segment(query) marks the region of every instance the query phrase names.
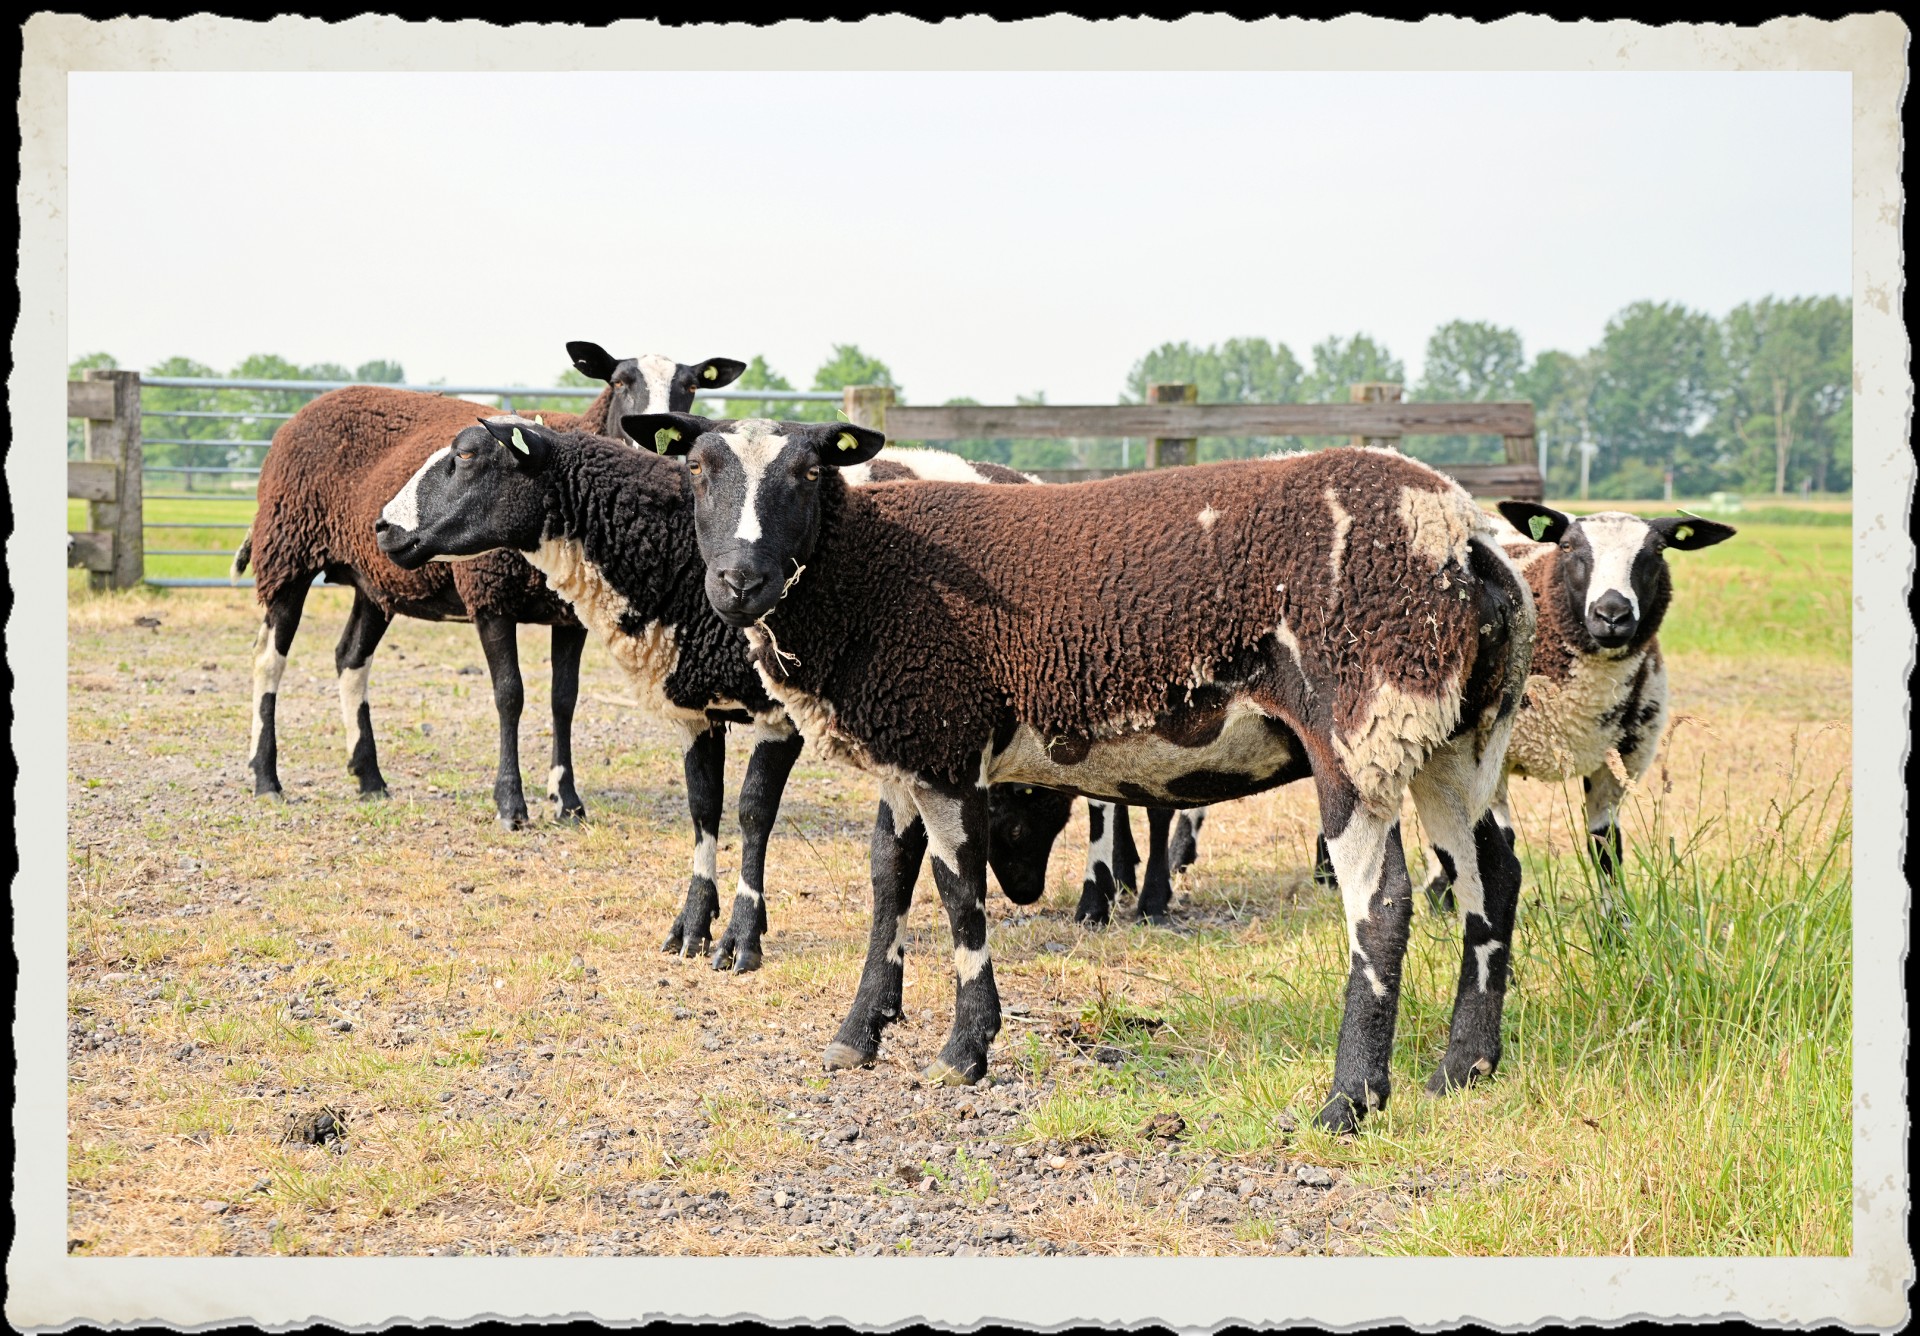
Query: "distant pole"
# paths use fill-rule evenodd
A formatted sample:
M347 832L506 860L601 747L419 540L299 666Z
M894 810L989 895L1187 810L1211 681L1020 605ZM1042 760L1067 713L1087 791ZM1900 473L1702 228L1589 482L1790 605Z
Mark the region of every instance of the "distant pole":
M1597 447L1590 438L1583 436L1579 446L1580 456L1580 470L1579 493L1580 499L1584 501L1589 497L1590 460L1597 451Z
M132 371L89 369L85 374L86 380L112 383L111 418L87 418L85 428L85 458L117 467L117 487L112 501L94 501L89 505L91 529L112 534L111 570L93 572L89 581L93 588L127 589L140 585L144 580L142 446L139 373Z
M1350 402L1357 404L1380 402L1398 402L1402 400L1403 386L1397 383L1377 382L1364 382L1350 385ZM1400 436L1367 436L1355 435L1350 437L1350 445L1356 447L1371 446L1399 449Z
M882 432L886 430L887 408L895 401L895 392L891 386L847 386L843 391L843 407L849 423Z
M1149 440L1146 447L1145 467L1149 468L1178 466L1195 463L1197 455L1197 442L1194 438L1156 437ZM1174 383L1148 385L1146 400L1149 404L1197 404L1197 384Z

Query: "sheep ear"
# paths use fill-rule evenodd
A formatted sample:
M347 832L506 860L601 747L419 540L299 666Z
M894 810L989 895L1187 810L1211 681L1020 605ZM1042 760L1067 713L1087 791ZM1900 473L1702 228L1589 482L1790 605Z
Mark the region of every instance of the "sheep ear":
M849 424L822 424L815 428L813 443L821 463L837 467L845 467L868 462L879 452L886 442L886 436L878 431Z
M699 364L694 368L694 382L697 389L716 389L733 383L746 369L746 364L733 359L715 358Z
M574 367L584 375L595 380L610 381L620 359L614 358L599 345L591 342L575 341L566 343L566 349Z
M1688 516L1656 518L1648 521L1649 525L1661 538L1664 546L1684 550L1693 550L1714 545L1733 537L1737 531L1731 526L1715 521Z
M714 422L698 415L675 413L651 413L623 416L620 426L630 440L641 449L672 456L685 455L700 435L712 429Z
M1501 515L1515 528L1535 542L1557 544L1574 522L1570 516L1540 504L1521 501L1502 501L1497 505Z
M540 471L546 465L554 445L546 429L523 421L488 419L480 419L481 423L492 437L505 448L504 457L513 467L531 473Z

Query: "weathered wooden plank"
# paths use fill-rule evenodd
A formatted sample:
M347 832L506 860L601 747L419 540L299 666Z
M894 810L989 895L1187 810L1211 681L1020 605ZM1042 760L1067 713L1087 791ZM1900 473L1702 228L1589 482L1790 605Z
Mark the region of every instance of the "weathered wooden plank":
M85 428L87 461L118 469L116 492L108 499L90 501L89 507L90 529L115 534L112 570L93 573L92 584L97 588L132 588L140 585L144 577L143 488L140 401L140 378L138 372L96 369L87 371L84 381L106 385L113 394L112 411L104 417L88 417Z
M111 572L113 565L113 544L114 536L110 533L86 532L69 532L70 542L68 557L68 567L80 567L92 572Z
M1147 443L1146 466L1150 468L1182 466L1196 462L1197 442L1191 436L1151 438ZM1146 396L1148 403L1156 405L1189 405L1197 403L1198 385L1191 383L1149 384Z
M1339 404L1179 404L983 406L924 407L895 404L888 409L887 434L897 440L934 440L972 438L1062 438L1288 436L1532 435L1534 418L1532 403L1415 403Z
M67 388L69 417L102 420L111 419L114 413L115 400L113 383L104 381L68 381Z
M69 461L67 465L68 475L68 497L93 502L111 502L117 499L119 488L119 466L114 463Z

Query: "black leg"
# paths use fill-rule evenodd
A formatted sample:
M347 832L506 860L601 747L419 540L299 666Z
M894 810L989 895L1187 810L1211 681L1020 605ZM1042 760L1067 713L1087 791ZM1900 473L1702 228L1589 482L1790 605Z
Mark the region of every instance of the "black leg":
M940 1054L923 1075L929 1083L974 1084L987 1073L988 1050L1000 1027L1000 1006L987 944L985 905L986 855L990 826L987 788L964 784L954 789L921 787L914 794L926 827L933 874L948 916L953 941L956 984L955 1007L950 1034Z
M1430 906L1437 912L1448 914L1455 912L1457 903L1453 887L1457 877L1457 871L1452 856L1446 850L1435 847L1435 852L1438 869L1425 887L1424 894Z
M1090 800L1088 804L1089 839L1087 868L1083 882L1082 895L1074 915L1075 921L1104 926L1109 922L1118 887L1113 869L1114 832L1121 825L1115 819L1116 813L1126 810L1107 803Z
M1521 880L1521 866L1505 834L1490 813L1473 825L1470 850L1461 860L1460 876L1455 885L1462 904L1463 955L1447 1051L1427 1087L1432 1094L1465 1085L1496 1072L1501 1058L1502 1015L1510 968L1511 947ZM1475 859L1478 884L1477 896L1464 862L1466 856Z
M1389 1068L1403 961L1410 928L1412 890L1404 859L1398 822L1364 807L1342 777L1319 782L1322 828L1331 833L1327 847L1344 899L1350 946L1350 970L1338 1043L1332 1093L1316 1119L1322 1127L1335 1132L1353 1131L1367 1112L1388 1102L1391 1088Z
M365 593L356 589L349 619L335 650L342 721L350 740L349 772L357 778L360 795L364 798L386 798L388 790L379 769L368 700L370 660L392 619Z
M1338 877L1329 852L1328 842L1324 830L1316 834L1315 858L1312 878L1316 884L1329 889L1338 888Z
M672 924L662 949L689 959L704 955L711 941L712 923L718 912L717 873L717 834L723 801L726 725L717 722L702 730L687 729L684 738L684 769L689 807L696 839L693 867L684 906Z
M1158 925L1167 924L1171 895L1169 856L1169 836L1174 814L1172 809L1155 807L1147 809L1149 845L1145 876L1139 898L1137 915L1142 921Z
M512 618L489 612L475 612L474 622L488 663L499 725L499 753L494 795L498 820L505 829L523 829L529 821L519 763L518 732L523 705L523 685L518 657L517 624Z
M250 759L256 797L277 796L283 791L277 773L277 740L275 717L278 689L290 648L301 619L304 603L315 572L300 573L270 597L256 641L254 661Z
M768 842L773 831L786 781L804 745L804 738L788 723L783 730L755 726L754 743L739 796L738 813L742 834L742 867L728 924L714 950L711 963L714 969L730 968L737 974L757 969L762 961L762 934L767 927L764 874Z
M874 903L868 950L853 1006L825 1054L825 1066L831 1070L870 1063L878 1054L883 1028L901 1016L906 923L917 878L927 849L927 830L905 791L890 791L879 803L869 854Z
M1170 841L1168 853L1170 871L1176 874L1184 871L1197 860L1197 836L1206 816L1206 808L1182 809L1178 814Z
M1125 805L1116 805L1111 809L1114 823L1112 867L1116 893L1134 894L1139 890L1138 874L1140 859L1131 831L1130 808Z
M552 756L547 787L556 822L578 821L585 817L584 806L576 791L571 734L578 693L581 658L588 634L585 628L556 625L552 629L552 708L553 731Z

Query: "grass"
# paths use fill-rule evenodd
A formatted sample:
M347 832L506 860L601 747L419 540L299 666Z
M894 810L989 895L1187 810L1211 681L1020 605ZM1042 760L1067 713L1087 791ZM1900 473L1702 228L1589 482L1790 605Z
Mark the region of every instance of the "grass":
M329 652L347 597L316 589L281 691L283 807L245 797L251 600L225 589L73 597L69 615L69 1020L105 1044L75 1051L69 1077L71 1225L88 1253L419 1252L474 1238L563 1253L611 1227L611 1200L646 1184L734 1193L831 1163L801 1116L816 1093L913 1104L903 1074L938 1049L953 1000L944 921L924 880L914 909L905 1011L875 1071L826 1078L816 1061L851 997L866 936L869 779L802 755L770 860L772 934L763 971L735 979L656 954L682 892L688 851L678 749L664 731L605 701L626 694L601 650L588 651L576 748L592 825L502 833L491 822L494 721L471 628L397 621L375 667L372 696L391 802L356 803L346 778ZM1422 908L1414 920L1389 1104L1357 1138L1331 1139L1306 1126L1330 1079L1346 960L1339 904L1306 877L1316 817L1305 785L1214 809L1179 906L1180 930L1075 928L1084 808L1060 840L1039 918L991 898L995 971L1009 1015L993 1051L994 1076L1046 1092L1002 1143L1079 1142L1136 1154L1151 1114L1179 1114L1189 1162L1215 1157L1259 1175L1305 1161L1410 1199L1364 1246L1386 1254L1845 1254L1851 1245L1851 758L1847 531L1741 520L1733 542L1674 558L1678 608L1666 636L1677 720L1656 769L1628 799L1625 939L1602 941L1575 785L1514 785L1526 873L1500 1075L1489 1084L1437 1101L1419 1090L1443 1048L1460 947L1453 927ZM1105 1194L1024 1225L1025 1234L1132 1252L1194 1248L1198 1236L1155 1206ZM944 1131L954 1155L921 1164L945 1195L982 1211L1005 1177L978 1137ZM348 1111L350 1150L281 1143L284 1116L323 1101ZM523 758L532 777L544 770L544 639L529 631ZM1273 1224L1254 1220L1208 1246L1267 1247ZM722 1245L690 1228L660 1245L697 1253ZM722 863L739 853L729 810Z

